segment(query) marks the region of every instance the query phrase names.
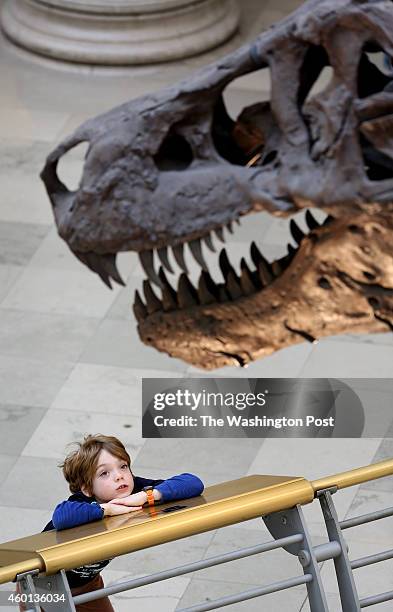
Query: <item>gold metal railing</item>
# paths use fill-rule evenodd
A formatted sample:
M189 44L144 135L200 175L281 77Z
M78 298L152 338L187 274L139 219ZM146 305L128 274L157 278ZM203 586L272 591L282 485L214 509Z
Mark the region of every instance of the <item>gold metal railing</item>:
M150 508L132 514L113 517L62 531L52 531L5 543L0 546L0 583L15 580L15 568L9 562L13 556L19 561L30 561L33 570L37 568L51 575L62 569L70 569L78 565L95 562L99 560L109 558L247 520L299 504L311 502L314 496L314 492L309 482L305 478L269 476L249 476L243 478L207 488L202 496L176 503L181 507L174 512L166 512L174 506L173 502Z
M325 489L336 487L340 489L361 484L368 481L377 479L391 475L393 475L393 458L363 467L343 472L312 481L311 484L315 492Z
M34 570L47 574L53 574L63 569L67 570L77 566L113 557L262 516L312 502L318 491L335 487L340 489L393 474L393 458L371 465L312 481L301 477L251 476L206 488L203 496L175 503L181 507L172 512L167 511L174 507L174 502L151 509L147 508L137 513L110 518L67 530L46 532L0 545L0 584L15 580L18 574Z

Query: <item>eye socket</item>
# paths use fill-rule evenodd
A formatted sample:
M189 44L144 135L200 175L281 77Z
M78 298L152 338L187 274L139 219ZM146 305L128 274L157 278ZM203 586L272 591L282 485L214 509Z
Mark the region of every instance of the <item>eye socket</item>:
M124 463L126 464L121 465L121 469L124 470L128 470L128 464Z
M106 470L102 472L99 474L99 477L106 477L104 476L108 475L109 472Z

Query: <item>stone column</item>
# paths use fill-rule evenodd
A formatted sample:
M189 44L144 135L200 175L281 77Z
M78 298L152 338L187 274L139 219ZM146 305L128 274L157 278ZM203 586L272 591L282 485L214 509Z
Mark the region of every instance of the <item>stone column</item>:
M20 46L42 55L71 62L104 65L134 65L169 61L192 56L219 45L231 36L237 28L239 15L238 0L4 0L0 21L7 37Z

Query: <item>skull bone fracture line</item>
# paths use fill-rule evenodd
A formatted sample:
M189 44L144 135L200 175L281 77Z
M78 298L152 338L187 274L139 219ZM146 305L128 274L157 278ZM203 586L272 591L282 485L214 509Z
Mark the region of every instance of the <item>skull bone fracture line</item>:
M123 283L115 264L118 251L137 250L147 277L143 284L144 300L136 292L134 307L140 337L145 343L196 366L209 369L236 364L242 365L297 342L345 332L381 332L393 329L393 73L374 60L377 56L393 57L393 3L389 0L311 0L248 44L178 84L124 104L83 124L50 154L42 174L52 205L59 233L75 255L110 287L112 281ZM210 274L202 247L214 251L218 241L225 241L223 229L247 214L263 210L282 218L311 207L323 209L328 217L320 224L308 209L305 218L309 231L304 233L292 218L290 225L296 247L288 244L288 254L269 263L254 242L250 246L250 264L243 257L237 272L223 248L218 256L224 282L216 283ZM235 122L226 111L222 92L235 78L264 68L271 73L271 99L244 108ZM89 143L80 187L71 193L59 179L56 170L59 158L82 141ZM196 287L191 283L184 257L186 243L202 270ZM313 95L311 89L325 66L331 66L332 78L322 93ZM167 247L171 247L176 266L169 260Z

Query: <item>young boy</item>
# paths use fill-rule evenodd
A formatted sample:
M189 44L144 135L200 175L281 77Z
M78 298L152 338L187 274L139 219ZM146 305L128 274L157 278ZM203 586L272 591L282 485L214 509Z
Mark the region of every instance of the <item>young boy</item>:
M130 466L130 458L123 444L116 437L100 435L88 435L78 444L78 448L67 456L61 466L72 495L55 508L51 522L45 527L44 531L55 529L60 530L102 519L107 516L111 516L128 513L140 510L144 505L148 505L193 497L201 494L205 486L198 477L187 473L172 477L166 480L157 480L142 478L133 475ZM66 572L73 596L103 588L103 582L99 572L111 561L109 559L77 568ZM77 612L114 612L109 599L105 598L76 606Z

